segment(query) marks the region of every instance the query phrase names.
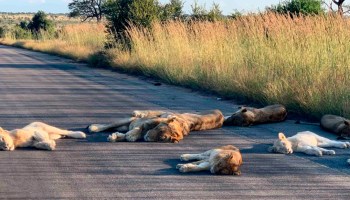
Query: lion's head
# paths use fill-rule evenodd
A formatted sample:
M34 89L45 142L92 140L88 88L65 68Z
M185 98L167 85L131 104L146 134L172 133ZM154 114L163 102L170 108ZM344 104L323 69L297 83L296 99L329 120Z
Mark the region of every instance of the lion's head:
M350 137L350 120L344 120L344 122L339 125L340 134L343 137Z
M242 107L241 109L234 113L224 121L224 125L228 125L243 126L247 126L251 125L251 124L254 120L255 114L251 111L245 107Z
M229 150L231 151L224 151L220 153L215 154L212 160L213 160L210 171L214 174L225 175L239 175L241 174L240 169L239 169L242 163L242 157L240 152L239 151L235 151Z
M9 136L6 130L3 130L0 126L0 149L6 151L11 151L15 149L12 138Z
M150 130L145 134L144 139L145 141L154 142L167 142L178 143L182 138L182 129L179 124L176 117L174 116L169 116L167 120L158 124L157 126Z
M273 145L274 146L269 147L268 150L270 152L286 154L291 154L293 153L292 144L286 137L283 133L279 133L278 136L278 140L276 140Z

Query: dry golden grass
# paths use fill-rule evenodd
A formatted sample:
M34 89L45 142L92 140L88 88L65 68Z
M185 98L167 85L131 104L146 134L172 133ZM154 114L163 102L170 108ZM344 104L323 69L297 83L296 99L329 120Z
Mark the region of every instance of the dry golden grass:
M132 52L117 52L114 61L115 66L140 71L148 75L156 76L171 83L214 91L225 96L242 97L264 104L279 103L286 105L289 109L306 113L318 117L326 113L338 114L350 117L350 53L350 21L338 17L326 16L306 17L293 19L272 14L265 15L249 16L236 21L211 23L207 22L196 22L188 24L180 22L170 22L165 24L155 23L150 31L134 27L128 30L133 44Z
M318 117L326 113L336 114L350 117L350 21L336 16L314 16L291 19L291 18L272 14L247 16L237 20L225 22L201 22L185 23L181 22L155 23L150 31L134 27L128 30L132 43L132 50L110 49L104 57L113 66L129 71L137 71L144 74L158 77L168 82L217 92L223 96L244 98L263 104L280 103L286 105L288 109ZM59 54L80 60L86 60L93 54L103 49L105 34L103 25L88 24L66 26L56 40L24 41L3 40L2 43L19 45L27 48Z
M64 56L78 60L87 61L91 55L99 51L103 50L106 36L105 30L105 26L102 24L97 24L87 23L85 24L75 24L64 26L59 33L59 37L56 39L49 39L52 37L50 36L45 37L45 32L43 35L43 39L39 40L15 40L10 34L8 37L1 40L0 43L8 45L18 46L21 47L38 51L46 52Z

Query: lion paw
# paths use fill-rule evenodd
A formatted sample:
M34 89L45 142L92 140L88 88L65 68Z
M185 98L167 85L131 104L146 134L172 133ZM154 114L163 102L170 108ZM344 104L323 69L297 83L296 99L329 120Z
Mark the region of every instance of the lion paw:
M86 134L84 132L78 131L72 131L69 135L70 137L80 139L86 138Z
M323 155L322 151L315 151L314 155L319 157L323 156Z
M123 141L125 138L125 134L117 132L115 133L114 133L108 136L107 140L110 142L112 142Z
M176 167L176 169L180 169L184 164L177 164Z
M191 166L186 165L182 165L179 169L180 172L184 173L189 172L191 168L189 167Z
M48 142L42 144L43 149L44 149L51 150L49 151L55 150L56 145L55 141L52 141Z
M327 155L335 155L335 151L333 150L328 150L330 151L325 151L324 154Z
M350 148L350 142L344 142L346 146L345 148Z
M190 159L190 155L188 154L183 154L180 156L180 160L183 161L189 161Z
M105 125L97 124L92 124L88 127L88 131L92 133L94 133L102 131L102 129L104 126Z
M134 111L133 112L132 116L134 117L143 118L147 116L145 112L141 111L136 111L138 110Z
M337 144L338 148L344 149L349 148L349 144L348 143L350 142L341 142L341 144L340 142L338 146Z

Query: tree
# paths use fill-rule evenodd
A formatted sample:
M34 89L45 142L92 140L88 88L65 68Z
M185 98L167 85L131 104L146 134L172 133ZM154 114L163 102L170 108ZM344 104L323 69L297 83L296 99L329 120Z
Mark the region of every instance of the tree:
M153 20L159 19L160 8L159 4L157 0L107 0L104 5L104 9L106 14L106 18L108 23L107 28L116 35L123 35L125 30L129 27L130 24L146 27L150 27Z
M95 18L99 22L101 21L104 14L104 5L106 1L107 0L73 0L73 2L69 3L68 6L71 11L69 14L70 17L76 17L80 16L82 19L82 21L86 21L86 20Z
M205 6L199 5L197 0L196 0L192 6L191 4L192 14L192 18L199 20L203 20L207 18L206 15L207 17L208 12L205 8Z
M269 8L267 8L267 10L283 14L294 14L298 15L302 14L306 15L311 14L320 14L324 12L323 8L322 7L322 1L318 0L289 0L278 4L277 6L273 6Z
M184 2L183 4L182 0L171 0L170 3L163 5L165 6L160 6L160 18L163 22L164 21L171 19L179 19L183 14L182 10L183 8Z
M42 11L38 11L33 17L31 21L27 26L31 31L35 33L39 33L41 30L50 31L48 32L53 31L54 27L54 25L52 21L47 19L47 17L46 13ZM26 25L21 23L21 27Z
M121 35L123 35L123 33L128 25L129 18L130 14L130 6L129 6L132 2L132 0L107 0L105 4L104 3L104 8L106 16L107 22L107 27L110 33L117 37L116 40Z
M331 0L331 3L329 5L325 2L322 3L326 4L330 9L330 10L334 12L332 5L333 2L337 7L337 13L342 16L344 13L344 8L345 6L343 5L345 1L346 0ZM346 11L349 12L349 11L350 10Z
M133 0L131 4L130 5L130 22L131 22L135 25L136 25L144 27L150 27L153 21L158 20L159 18L160 9L159 5L158 0Z
M220 8L219 4L213 3L213 5L211 9L208 14L208 20L211 21L215 21L222 20L224 17Z

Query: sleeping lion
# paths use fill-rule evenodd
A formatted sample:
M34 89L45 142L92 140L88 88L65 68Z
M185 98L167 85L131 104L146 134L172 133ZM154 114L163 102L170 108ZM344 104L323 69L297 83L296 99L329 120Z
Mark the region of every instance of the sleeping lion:
M350 138L350 120L344 118L339 116L333 115L331 115L327 114L329 115L324 115L321 119L320 124L322 128L326 130L334 133L341 137L348 138Z
M225 117L224 125L227 126L233 125L234 126L248 126L258 124L275 122L279 122L284 121L287 115L287 111L285 107L283 105L275 104L277 105L272 105L264 107L259 109L251 107L241 107L240 110L239 110L228 117Z
M273 146L269 147L268 151L270 152L286 154L291 154L294 152L301 152L310 155L320 156L325 155L334 155L336 151L332 150L323 149L326 147L345 148L350 148L350 142L343 142L331 140L320 136L312 132L308 131L303 131L305 132L300 132L295 135L291 137L286 138L286 136L282 133L278 133L278 139L274 142Z
M215 148L200 154L182 154L180 158L183 161L196 160L200 160L195 162L184 164L179 164L175 167L180 170L179 171L184 173L187 172L194 172L199 171L210 170L210 172L214 174L229 175L241 175L240 168L242 161L242 156L238 148L231 145L227 145L221 147Z
M12 151L19 147L34 147L39 149L48 150L54 150L56 145L55 140L63 137L80 138L86 138L85 133L79 131L75 131L63 130L46 124L41 122L34 122L20 129L17 129L10 131L5 130L0 127L0 149L7 151Z
M132 142L142 139L149 142L168 142L177 143L190 133L192 131L206 130L219 128L223 125L224 117L220 110L215 110L200 114L184 113L174 113L165 111L149 110L144 111L134 111L132 117L118 120L117 122L110 124L93 124L88 127L90 132L99 132L114 128L118 131L108 136L108 141L113 142L127 141ZM123 131L128 131L125 133L120 133Z

